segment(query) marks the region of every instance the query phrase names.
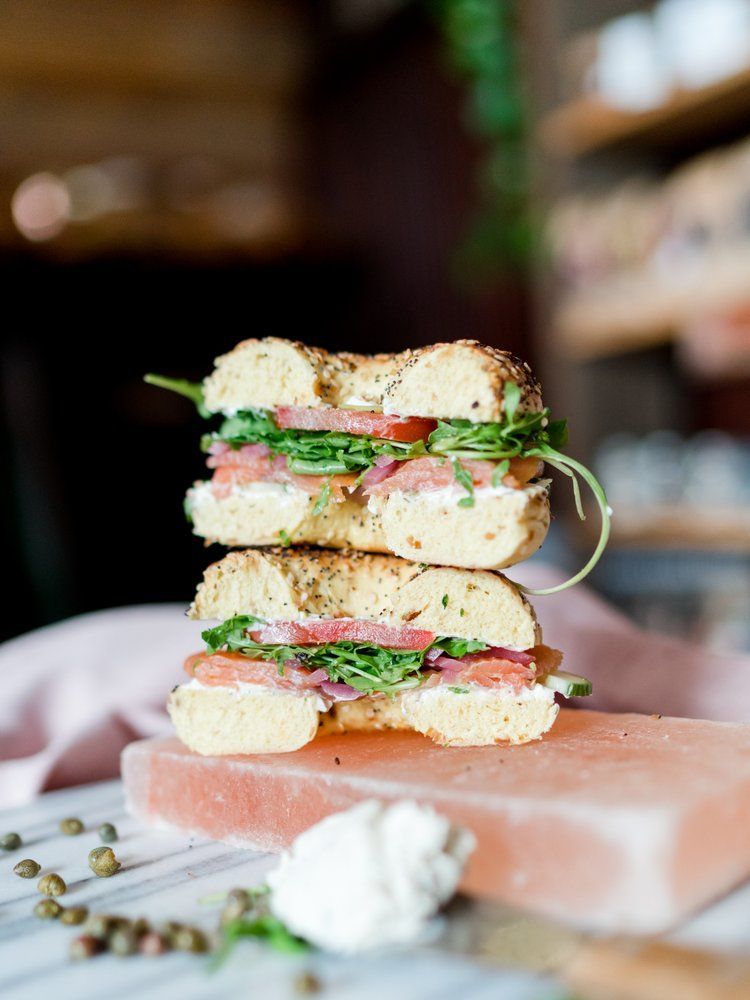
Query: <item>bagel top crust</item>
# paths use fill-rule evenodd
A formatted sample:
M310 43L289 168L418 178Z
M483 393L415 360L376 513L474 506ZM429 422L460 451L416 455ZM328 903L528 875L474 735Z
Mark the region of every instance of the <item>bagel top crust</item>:
M470 340L443 343L391 355L334 354L296 342L271 337L245 340L228 353L216 359L214 372L203 381L204 402L210 412L232 413L245 409L273 409L279 406L332 407L364 407L399 415L469 420L479 423L500 421L504 410L504 385L511 380L521 388L519 412L539 412L542 408L541 390L528 365L508 352Z
M542 640L535 613L518 588L499 572L483 570L473 571L448 567L425 567L394 556L307 548L272 548L234 551L207 568L188 615L193 618L226 620L236 615L249 614L272 620L303 620L311 617L372 619L429 630L437 634L479 640L492 645L518 649L530 648Z

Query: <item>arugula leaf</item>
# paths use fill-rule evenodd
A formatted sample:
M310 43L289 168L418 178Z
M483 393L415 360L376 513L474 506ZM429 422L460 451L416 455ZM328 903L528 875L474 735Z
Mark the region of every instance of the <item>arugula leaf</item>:
M421 673L426 650L414 651L394 650L347 641L343 641L316 646L307 646L260 644L246 638L242 646L242 652L255 658L275 661L282 675L286 660L295 659L311 670L324 669L332 682L345 683L363 693L383 693L392 694L418 686L422 681Z
M459 507L473 507L475 503L473 480L470 472L462 466L458 458L453 457L451 460L455 478L459 484L467 490L468 495L457 502Z
M183 501L183 511L186 519L189 524L193 524L193 505L190 497L186 495Z
M473 423L468 420L439 421L437 429L429 435L427 449L429 454L440 454L461 458L497 461L518 456L525 457L535 448L541 445L555 446L552 442L552 437L558 443L565 438L566 420L549 422L549 411L545 410L538 413L526 413L510 421L505 420L500 423Z
M550 447L558 450L566 445L568 441L568 432L567 421L563 419L549 422L546 429L546 444Z
M448 637L439 637L433 645L433 648L440 648L449 656L457 660L470 653L481 651L489 648L487 644L476 640L472 640Z
M246 632L261 621L253 616L243 615L232 618L214 628L201 633L209 653L213 653L224 646L231 651L239 651L253 658L274 661L283 676L284 664L293 658L311 670L324 669L331 681L345 683L366 694L379 693L393 694L419 686L422 682L426 652L431 648L437 648L454 658L460 658L468 653L488 649L487 644L474 640L439 636L430 647L414 651L396 650L347 641L310 646L282 645L255 643Z
M268 447L272 454L286 455L289 469L294 473L308 475L331 475L367 471L381 454L399 460L427 455L425 443L420 441L414 443L380 440L369 436L330 431L312 431L278 428L270 413L248 409L225 419L217 432L201 443L205 451L213 441L219 440L238 448L247 443L260 443Z
M208 418L212 415L205 406L202 383L195 383L182 379L174 379L150 373L144 376L144 381L151 385L169 390L184 396L193 402L202 417Z
M231 651L242 650L248 642L246 631L260 624L265 624L264 620L251 615L239 615L229 619L216 627L202 631L201 636L206 645L208 652L212 654L224 647Z
M309 943L291 933L283 922L271 914L263 914L252 919L238 918L229 922L223 928L225 943L229 942L229 949L239 939L245 937L251 937L265 941L275 950L285 953L297 953L309 950Z
M517 383L511 381L507 381L504 386L504 399L503 414L508 423L512 424L519 404L521 399L521 390Z
M539 457L554 468L568 476L572 480L577 510L581 519L586 520L582 506L577 476L581 476L592 492L600 510L600 534L594 552L581 570L563 583L550 588L532 589L517 584L520 590L530 595L546 595L556 593L573 586L589 574L597 564L607 544L611 527L611 513L604 489L592 472L580 463L558 451L548 444L542 443L529 451L530 457Z
M211 961L211 969L215 970L222 965L232 951L237 941L242 938L253 938L263 941L278 952L294 954L309 950L310 944L293 934L282 921L270 913L268 902L269 890L267 886L261 886L247 891L252 901L250 910L242 916L229 921L221 926L222 940ZM218 896L226 899L226 894L222 893Z
M491 483L493 487L498 487L502 485L503 478L508 472L510 465L510 459L504 459L496 465L491 478Z
M323 484L319 492L314 506L311 514L314 516L320 515L330 501L331 492L330 477Z

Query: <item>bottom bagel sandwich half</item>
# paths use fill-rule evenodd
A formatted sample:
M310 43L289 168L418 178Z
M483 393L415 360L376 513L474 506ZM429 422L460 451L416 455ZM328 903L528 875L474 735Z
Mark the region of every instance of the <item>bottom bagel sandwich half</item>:
M206 756L296 751L319 734L386 729L413 729L446 746L517 744L540 738L552 726L558 711L554 693L570 696L590 694L591 686L585 679L559 670L563 654L544 645L533 609L515 586L498 572L422 566L391 556L325 550L272 548L233 552L207 569L189 613L193 618L220 622L202 633L207 649L190 657L184 666L191 680L173 690L167 706L179 737L190 749Z

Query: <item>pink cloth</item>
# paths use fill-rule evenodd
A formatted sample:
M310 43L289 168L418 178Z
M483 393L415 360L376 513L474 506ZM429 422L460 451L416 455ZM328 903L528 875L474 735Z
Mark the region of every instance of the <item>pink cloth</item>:
M0 646L0 674L3 694L0 700L0 808L26 803L41 790L117 776L121 748L132 739L168 732L171 726L163 706L170 688L182 679L182 662L188 654L201 648L202 623L188 621L180 605L155 605L116 609L85 615L29 633ZM716 654L686 643L644 632L582 585L558 595L532 598L542 623L546 642L565 651L565 668L591 678L595 694L584 701L587 707L735 721L750 721L750 657L737 654ZM544 587L560 580L558 572L540 564L513 568L512 577L527 586Z
M119 773L119 753L125 745L137 737L169 732L170 725L164 706L169 689L181 680L183 658L201 648L200 632L203 624L185 619L183 605L170 604L121 608L79 616L24 635L0 645L0 676L3 690L0 700L0 808L24 804L42 790L113 777Z

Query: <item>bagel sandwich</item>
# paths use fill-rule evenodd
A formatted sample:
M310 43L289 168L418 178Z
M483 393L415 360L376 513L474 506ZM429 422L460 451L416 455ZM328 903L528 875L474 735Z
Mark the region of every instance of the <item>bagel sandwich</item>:
M215 361L215 370L200 384L147 375L149 382L187 394L195 401L202 415L219 423L202 441L212 478L195 483L186 495L186 511L199 538L231 546L316 545L392 553L414 561L469 568L502 569L527 559L541 546L549 526L549 480L545 475L545 460L566 461L557 450L565 444L565 421L553 421L542 403L541 390L528 365L506 352L468 340L433 345L393 355L334 354L285 339L248 339Z
M178 736L192 750L206 756L290 752L327 733L387 729L414 730L445 746L517 744L540 738L551 727L557 714L556 693L570 696L591 693L587 680L561 671L562 654L544 645L533 609L518 588L498 572L418 565L389 555L319 549L275 547L232 552L207 569L188 614L213 624L202 633L207 647L186 661L187 682L173 690L167 705Z

